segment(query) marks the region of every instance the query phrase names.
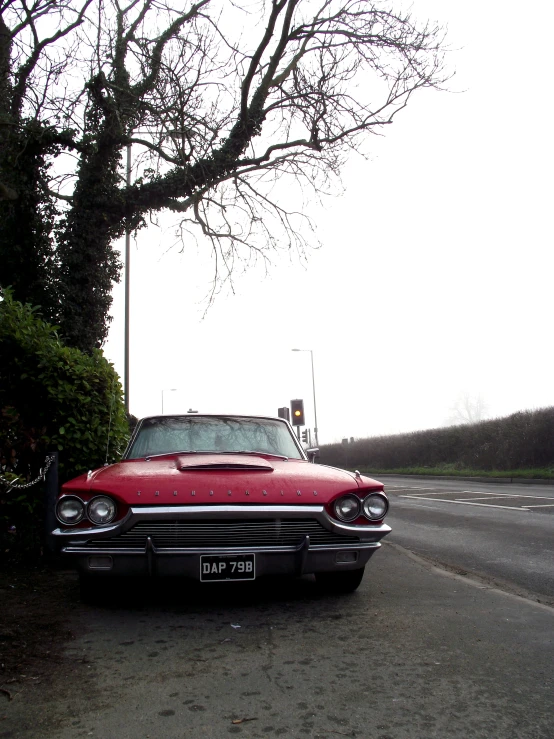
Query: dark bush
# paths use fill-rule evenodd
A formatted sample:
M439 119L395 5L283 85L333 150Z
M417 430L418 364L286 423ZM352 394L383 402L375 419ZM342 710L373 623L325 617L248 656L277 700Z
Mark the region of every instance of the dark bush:
M38 484L26 489L8 489L5 480L16 479L25 482L36 478L49 451L59 451L59 475L62 482L88 469L95 468L118 458L123 451L129 432L119 379L113 367L98 349L89 355L64 345L53 327L41 319L37 309L14 301L9 291L4 291L0 305L0 488L0 551L13 548L16 537L20 544L40 523L42 508L42 486Z

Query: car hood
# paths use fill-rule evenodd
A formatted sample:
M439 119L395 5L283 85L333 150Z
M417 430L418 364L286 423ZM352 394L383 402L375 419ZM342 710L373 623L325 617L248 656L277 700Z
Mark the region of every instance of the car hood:
M148 459L126 460L81 476L63 485L62 492L86 492L90 494L108 494L125 503L137 505L276 504L324 504L339 494L360 488L383 491L383 485L375 480L332 467L313 464L303 460L271 458L259 455L202 453L198 454L177 454Z

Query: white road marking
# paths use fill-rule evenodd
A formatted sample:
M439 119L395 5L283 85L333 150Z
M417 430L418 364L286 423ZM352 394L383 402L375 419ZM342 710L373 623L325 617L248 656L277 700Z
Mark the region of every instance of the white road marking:
M491 494L490 496L481 498L482 497L472 498L471 497L472 502L474 500L486 500L502 498L517 497L524 497L522 496L516 496L508 494L504 495L495 495ZM466 492L468 491L464 491L464 494L470 494Z
M385 488L389 490L420 490L424 491L435 490L438 488L417 487L407 486L408 485L402 486L396 486L396 487L385 485Z
M442 490L437 491L439 492L433 493L435 492L429 494L433 495L439 495L447 493L449 491ZM419 490L419 488L411 489L413 488L404 488L402 489L411 490ZM457 491L453 491L453 493L458 494L460 493ZM434 489L428 489L431 490L436 490Z
M488 496L499 497L512 497L525 498L540 499L544 499L553 500L552 496L522 495L524 494L503 494L502 496L498 496L494 493L489 493L485 491L472 491L466 490L460 492L465 493L475 493L484 495Z
M550 507L554 507L554 504L548 504L532 505L528 504L524 507L527 508L535 508Z
M419 500L426 500L434 502L441 502L464 505L470 505L484 507L502 508L503 509L521 511L529 512L528 508L526 508L515 506L505 506L482 503L473 503L468 501L454 500L435 498L428 498L423 496L409 495L402 495L398 497L409 498Z

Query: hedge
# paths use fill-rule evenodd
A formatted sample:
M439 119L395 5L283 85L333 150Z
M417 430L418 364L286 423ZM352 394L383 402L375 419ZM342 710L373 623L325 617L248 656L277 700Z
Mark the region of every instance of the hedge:
M15 301L9 290L3 290L0 305L0 474L3 479L17 479L21 482L35 479L49 451L59 451L59 473L60 483L82 472L116 460L121 455L129 434L129 429L118 375L99 349L88 355L77 349L65 346L54 327L42 320L38 309ZM42 509L42 489L39 484L24 490L13 489L9 492L3 482L0 486L0 543L3 552L12 547L16 531L18 536L37 526Z
M479 423L426 430L410 433L361 439L348 444L334 444L322 446L320 462L327 464L370 470L395 470L426 467L433 468L446 467L473 470L483 470L514 471L522 469L554 469L554 407L531 411L522 411L503 418L484 421Z

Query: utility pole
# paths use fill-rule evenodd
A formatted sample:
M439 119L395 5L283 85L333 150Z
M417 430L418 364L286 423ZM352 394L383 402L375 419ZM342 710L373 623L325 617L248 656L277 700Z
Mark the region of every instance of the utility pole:
M125 239L125 291L124 346L124 388L125 408L128 415L129 413L129 348L130 344L129 335L130 313L130 234L129 225L127 224ZM131 183L131 144L127 144L126 181L128 188Z

